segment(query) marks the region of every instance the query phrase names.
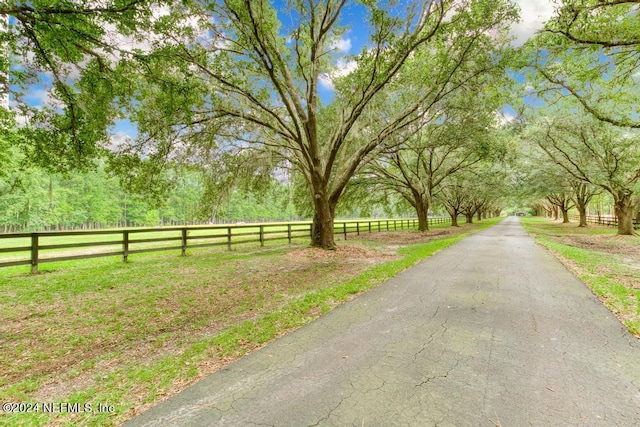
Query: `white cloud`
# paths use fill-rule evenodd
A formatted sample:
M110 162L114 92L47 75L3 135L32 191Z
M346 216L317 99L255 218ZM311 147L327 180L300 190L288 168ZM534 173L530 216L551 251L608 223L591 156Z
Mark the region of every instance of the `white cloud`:
M332 81L331 77L327 74L321 74L318 78L318 82L320 86L326 89L333 91L335 88Z
M342 38L332 43L332 47L337 50L344 53L348 53L350 50L352 46L351 39L347 38Z
M342 77L347 75L354 71L357 67L357 62L353 60L345 61L342 59L338 59L336 66L336 68L329 73L326 73L319 76L319 84L326 89L331 90L336 89L333 83L333 79L337 77Z
M135 34L125 36L118 31L116 25L109 23L104 23L105 35L105 42L109 45L116 46L124 51L128 51L139 50L144 53L148 53L152 51L154 47L173 45L175 42L172 37L165 37L164 35L151 32L138 32ZM210 39L206 26L199 16L189 16L176 23L176 28L191 28L195 29L195 37L201 41ZM152 6L152 20L157 21L171 14L171 7L166 6ZM121 52L116 50L113 54L113 59L118 61L121 57Z
M111 151L116 152L130 145L133 138L128 132L122 131L118 131L110 134L110 138L108 142L102 147Z
M512 33L516 38L513 42L514 46L519 46L523 44L539 30L543 28L544 24L554 13L554 6L551 0L515 0L521 10L521 20L512 26Z
M345 76L349 74L354 71L357 67L357 61L353 60L346 61L339 59L337 63L337 68L332 75L339 77Z
M516 119L516 115L512 113L504 111L496 111L495 114L499 124L504 125L508 124L512 122Z
M40 88L31 90L26 96L26 100L28 104L32 105L37 108L45 107L58 108L62 108L64 105L60 100L56 98L53 92L53 87L47 88Z

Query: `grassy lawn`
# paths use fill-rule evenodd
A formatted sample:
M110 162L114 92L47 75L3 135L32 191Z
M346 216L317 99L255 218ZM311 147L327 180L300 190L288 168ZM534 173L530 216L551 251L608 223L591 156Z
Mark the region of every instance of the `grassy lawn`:
M617 236L615 227L592 225L579 229L575 223L563 224L543 218L523 218L522 221L526 228L539 242L553 253L578 277L589 286L594 293L627 327L630 332L640 337L640 236Z
M26 266L0 269L0 367L0 402L91 404L92 412L73 412L74 406L64 406L55 413L34 412L26 414L0 414L0 425L116 425L134 416L161 399L179 392L191 383L280 336L305 324L354 296L375 286L433 253L454 243L471 232L494 224L498 219L458 228L434 227L428 234L409 231L352 235L333 252L308 248L308 239L301 239L290 245L270 241L262 248L246 245L229 252L219 248L193 249L185 258L171 252L138 254L125 264L111 257L45 264L47 271L35 275L27 274ZM108 408L106 412L98 413L98 403Z

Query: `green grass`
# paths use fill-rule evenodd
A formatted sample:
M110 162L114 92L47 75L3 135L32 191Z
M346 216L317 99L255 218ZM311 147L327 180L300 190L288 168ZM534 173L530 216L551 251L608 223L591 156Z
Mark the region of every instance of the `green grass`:
M627 237L615 236L617 230L596 225L585 228L577 228L575 224L559 224L543 218L527 218L522 220L527 230L536 238L537 242L549 249L568 265L574 272L626 326L632 334L640 337L640 289L631 285L640 283L640 259L630 260L631 252L628 248L640 244L640 238L632 236ZM590 239L587 243L595 249L581 247L584 236L595 236L596 242ZM637 263L637 268L629 264L633 262Z
M292 250L305 245L275 246L228 252L203 250L182 258L171 254L141 254L134 262L126 264L109 259L83 260L47 274L0 276L0 339L8 344L0 359L7 376L0 379L0 401L35 402L42 395L55 396L54 401L113 405L115 413L65 414L20 414L0 416L0 425L46 425L50 424L99 426L117 424L130 417L132 408L154 402L176 388L197 378L208 364L235 359L304 324L466 236L470 232L493 225L498 218L460 230L457 235L400 248L400 258L370 267L358 266L360 273L348 275L339 263L330 259L314 262L287 259ZM76 383L76 391L68 395L43 391L57 382ZM290 273L285 270L273 284L274 268L290 268ZM374 248L380 243L370 242L364 245Z

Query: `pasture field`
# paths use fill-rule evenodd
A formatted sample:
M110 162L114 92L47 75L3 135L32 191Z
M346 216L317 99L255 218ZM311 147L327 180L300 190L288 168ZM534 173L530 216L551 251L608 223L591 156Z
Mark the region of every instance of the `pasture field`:
M0 414L0 424L16 426L49 425L118 425L162 399L180 391L193 382L282 335L307 323L340 304L477 230L494 224L499 218L457 228L440 226L427 233L404 231L363 234L338 242L337 251L327 251L308 248L308 237L291 243L266 242L264 247L244 245L229 251L220 247L195 249L183 257L168 252L142 253L123 264L109 257L50 263L38 274L26 274L24 266L0 269L0 367L0 402L41 404L39 412ZM90 404L91 412L74 410ZM65 410L50 411L52 407Z

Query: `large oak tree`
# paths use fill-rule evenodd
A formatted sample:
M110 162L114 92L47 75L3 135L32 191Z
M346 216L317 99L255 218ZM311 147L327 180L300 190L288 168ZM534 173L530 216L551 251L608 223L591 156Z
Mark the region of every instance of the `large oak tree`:
M156 71L164 72L164 83L171 82L171 97L167 97L167 91L148 86L140 90L141 96L132 110L132 116L139 119L141 134L135 144L124 149L130 157L137 153L150 153L160 159L175 158L177 152L190 152L192 158L202 151L240 152L255 145L266 148L303 177L314 209L312 244L319 247L334 248L333 221L337 205L349 181L362 166L398 141L397 136L422 119L430 107L462 85L472 74L458 72L472 68L474 50L489 43L515 19L517 11L509 1L467 0L418 0L400 3L390 2L331 0L324 1L294 0L287 2L285 10L278 10L269 1L229 0L199 3L196 10L206 34L179 49L166 49L157 59ZM335 47L348 29L344 16L349 10L362 14L369 33L369 41L357 55L341 56ZM332 100L323 102L320 92L321 83L329 80L335 88Z

